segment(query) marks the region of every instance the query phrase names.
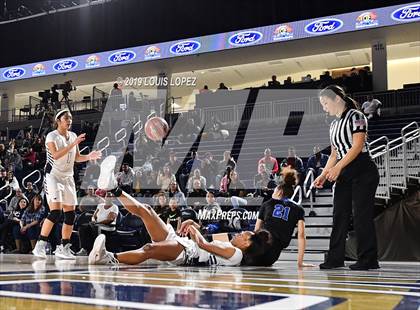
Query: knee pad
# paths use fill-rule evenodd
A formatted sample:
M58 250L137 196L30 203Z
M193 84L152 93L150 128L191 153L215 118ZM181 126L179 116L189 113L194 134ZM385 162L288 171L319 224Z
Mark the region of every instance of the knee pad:
M49 220L55 224L56 223L60 220L61 214L61 210L51 210L47 217L48 221Z
M68 225L72 226L74 224L75 216L75 212L73 209L72 211L64 212L64 222L67 226Z

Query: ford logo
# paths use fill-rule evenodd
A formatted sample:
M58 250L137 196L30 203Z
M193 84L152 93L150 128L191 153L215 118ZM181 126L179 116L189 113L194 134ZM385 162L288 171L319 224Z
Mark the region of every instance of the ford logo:
M131 61L136 57L136 53L132 51L126 50L122 51L119 51L112 54L108 57L108 61L115 64L124 63Z
M233 46L243 46L253 44L261 40L263 36L262 33L255 31L245 31L232 35L229 39L229 44Z
M319 34L330 33L336 31L342 27L344 22L338 19L332 18L330 19L323 19L315 21L305 26L305 32L309 33L310 34Z
M22 77L25 73L27 71L23 68L19 67L16 67L8 69L5 72L4 70L3 77L6 79L16 79Z
M392 19L399 21L408 22L413 21L420 20L420 4L415 4L417 5L412 5L403 7L396 10L391 14Z
M170 47L170 51L172 54L179 55L183 55L192 53L196 51L201 48L201 43L197 41L189 40L191 41L186 41L180 42L175 44Z
M53 66L54 71L59 72L64 72L69 71L74 69L78 66L78 62L76 60L70 59L66 59L55 63Z

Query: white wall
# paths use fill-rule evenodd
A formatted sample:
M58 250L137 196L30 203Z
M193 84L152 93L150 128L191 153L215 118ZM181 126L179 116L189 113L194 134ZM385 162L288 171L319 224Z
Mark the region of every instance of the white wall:
M388 61L388 89L402 89L404 84L416 83L420 83L420 56L415 58L411 58L391 60Z

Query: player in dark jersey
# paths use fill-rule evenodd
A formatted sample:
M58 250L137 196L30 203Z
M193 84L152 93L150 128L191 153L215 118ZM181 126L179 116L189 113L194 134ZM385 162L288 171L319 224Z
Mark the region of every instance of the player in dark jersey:
M272 236L272 246L269 251L265 253L261 259L265 261L264 265L271 265L276 262L280 255L282 250L288 246L292 238L295 227L298 226L298 267L312 267L315 265L305 264L303 261L306 244L305 234L304 213L304 209L291 200L297 180L297 171L288 168L282 170L283 179L275 189L271 199L262 204L256 224L255 231L262 229L268 230Z

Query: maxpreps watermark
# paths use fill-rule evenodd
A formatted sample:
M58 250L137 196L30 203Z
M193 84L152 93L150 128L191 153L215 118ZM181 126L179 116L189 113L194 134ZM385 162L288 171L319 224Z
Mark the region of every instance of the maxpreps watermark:
M197 87L197 77L171 77L171 78L164 76L153 76L151 77L118 77L116 82L122 86L129 87L135 86L150 87L164 87L168 86L177 87Z
M234 209L227 211L217 210L213 209L209 210L203 209L198 210L197 218L198 220L209 221L215 221L226 220L230 221L236 218L247 221L252 220L258 220L258 211L252 211L234 210Z

